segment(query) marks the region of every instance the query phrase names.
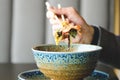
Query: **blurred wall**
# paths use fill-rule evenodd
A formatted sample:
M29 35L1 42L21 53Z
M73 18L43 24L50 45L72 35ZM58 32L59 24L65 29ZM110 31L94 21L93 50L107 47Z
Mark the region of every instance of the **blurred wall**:
M11 42L10 44L11 38L11 21L12 9L11 5L12 6L11 0L0 0L0 62L4 62L2 63L6 62L10 62L10 46Z
M45 1L47 0L0 0L0 62L22 63L33 63L34 61L33 55L32 54L31 49L33 46L46 43L47 44L54 43L54 40L52 34L51 26L46 18L45 11L46 13ZM110 0L48 0L52 5L57 6L58 3L60 3L62 7L68 6L72 6L76 8L89 24L93 24L100 25L107 29L108 29L109 17L108 9L109 3Z
M86 20L89 24L98 25L100 25L106 29L108 29L108 25L109 21L108 18L109 20L109 1L111 0L82 0L81 4L82 2L81 7L81 13L82 15Z
M44 37L45 31L45 9L44 0L13 0L13 11L12 32L12 40L11 49L12 47L11 52L11 60L13 63L22 62L34 62L34 60L31 52L31 48L35 45L40 44L45 42L45 35Z

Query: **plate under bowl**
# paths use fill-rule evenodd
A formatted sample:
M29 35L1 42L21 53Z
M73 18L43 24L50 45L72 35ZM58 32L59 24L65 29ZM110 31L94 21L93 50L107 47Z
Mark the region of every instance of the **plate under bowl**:
M45 75L37 69L33 69L35 70L30 70L22 72L18 75L18 80L50 80L52 79L45 77L47 76L43 76ZM92 73L92 74L82 80L108 80L109 78L109 74L106 73L102 71L96 70L95 69Z

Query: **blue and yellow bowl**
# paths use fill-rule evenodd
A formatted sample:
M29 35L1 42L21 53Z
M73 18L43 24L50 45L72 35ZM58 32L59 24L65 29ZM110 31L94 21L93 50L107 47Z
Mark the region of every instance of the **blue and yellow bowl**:
M32 49L33 54L37 65L41 72L48 77L49 77L54 80L79 80L85 77L86 77L92 73L95 68L96 64L97 63L100 51L102 48L99 46L84 44L72 44L69 50L67 45L56 45L42 44L44 45L37 46L33 48Z

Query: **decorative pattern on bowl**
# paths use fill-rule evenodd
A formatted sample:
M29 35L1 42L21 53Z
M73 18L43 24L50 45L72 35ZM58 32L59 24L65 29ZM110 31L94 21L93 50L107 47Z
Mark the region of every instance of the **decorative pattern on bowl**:
M95 67L98 59L101 48L101 47L93 45L79 44L74 44L72 45L70 50L66 51L67 49L67 45L57 45L59 46L53 45L44 45L38 46L32 49L35 60L37 65L41 72L43 72L46 76L52 78L50 79L59 80L79 80L91 74Z

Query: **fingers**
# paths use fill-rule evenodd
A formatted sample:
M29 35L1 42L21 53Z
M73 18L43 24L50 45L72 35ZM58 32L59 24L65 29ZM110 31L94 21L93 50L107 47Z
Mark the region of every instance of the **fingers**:
M53 8L48 9L51 11L56 15L59 17L60 15L64 15L65 19L66 17L70 22L74 22L72 23L79 25L77 24L82 25L86 24L85 20L83 19L75 9L71 7L61 8L51 7Z
M49 16L50 14L53 18L53 15L57 14L58 15L62 15L63 20L64 18L63 14L64 10L63 11L60 4L58 4L58 8L56 8L50 5L49 2L46 2L45 4L47 8L48 12L47 11L48 15L48 19L50 16Z
M55 14L51 11L48 10L46 14L47 18L50 18L48 19L53 18L54 18Z
M67 9L63 8L59 8L53 7L49 9L49 10L58 15L61 15L64 14L62 15L66 14L65 10Z
M79 14L73 7L66 7L66 8L62 8L59 5L58 8L57 7L53 7L48 2L46 2L46 6L47 6L48 12L47 16L48 16L48 18L53 18L55 16L59 18L62 18L63 21L64 21L63 15L65 18L69 19L70 22L73 22L73 23L78 25L78 24L82 26L83 25L84 26L86 24L85 20ZM62 15L62 16L61 16ZM59 17L60 16L60 17Z
M85 38L86 34L90 34L85 32L88 27L86 26L88 26L84 19L82 18L74 8L70 7L65 8L57 7L59 8L53 7L48 3L46 3L47 9L48 10L46 14L47 18L49 18L49 20L52 25L53 34L56 40L58 40L58 43L60 39L61 40L67 42L68 42L68 35L70 35L72 39L71 39L72 41L70 42L75 43L85 43L85 40L88 44L89 40L88 42L88 36L86 37ZM58 36L58 33L56 32L62 32L62 34L59 38ZM71 29L75 29L77 31L71 31ZM84 38L83 36L84 34ZM56 37L57 35L57 39ZM70 33L71 32L73 33Z

